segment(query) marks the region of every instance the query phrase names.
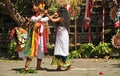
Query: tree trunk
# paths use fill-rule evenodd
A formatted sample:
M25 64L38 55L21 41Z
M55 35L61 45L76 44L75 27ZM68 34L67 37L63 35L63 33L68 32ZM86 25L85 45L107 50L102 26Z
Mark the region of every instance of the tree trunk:
M21 16L17 9L16 9L14 5L11 1L12 0L4 0L2 1L6 4L5 5L9 11L10 15L10 17L14 19L17 23L17 25L26 25L26 21L28 21L22 16Z

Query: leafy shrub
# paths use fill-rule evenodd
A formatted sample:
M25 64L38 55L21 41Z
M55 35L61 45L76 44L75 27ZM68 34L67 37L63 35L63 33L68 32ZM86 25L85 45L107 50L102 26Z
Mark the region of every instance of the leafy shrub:
M112 47L111 49L110 47L111 44L109 43L101 42L95 47L96 49L96 55L100 56L98 57L103 57L107 55L110 55L108 54L112 51Z
M80 50L81 57L84 57L82 58L86 57L90 57L91 55L95 50L95 46L91 43L86 43L81 45L80 44L79 52Z
M13 40L11 40L8 46L8 56L10 59L14 59L17 58L16 45L18 44Z
M74 50L70 52L69 57L71 59L76 58L80 58L81 56L79 51L78 50Z

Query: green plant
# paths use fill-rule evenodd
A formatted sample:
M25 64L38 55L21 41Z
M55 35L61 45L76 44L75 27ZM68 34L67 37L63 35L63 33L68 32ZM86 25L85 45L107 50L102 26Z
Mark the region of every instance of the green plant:
M13 59L17 57L17 56L16 52L17 54L16 49L17 42L16 44L15 40L11 40L8 46L8 57L11 59Z
M48 49L54 49L54 44L49 44L48 47Z
M52 14L56 12L57 12L57 10L56 6L53 5L52 4L48 10L50 14Z
M91 43L87 43L80 45L79 51L80 50L81 57L90 57L91 55L95 50L95 46Z
M108 55L111 51L112 49L110 47L111 44L110 43L100 42L96 47L96 54L100 57L102 57Z
M76 58L80 58L81 56L79 51L78 50L74 50L70 52L69 57L71 59Z
M34 69L30 68L29 70L25 70L23 69L19 72L25 74L31 74L36 73L38 72Z
M48 53L45 55L48 55L53 56L54 52L54 45L53 44L49 44L47 50L48 48Z

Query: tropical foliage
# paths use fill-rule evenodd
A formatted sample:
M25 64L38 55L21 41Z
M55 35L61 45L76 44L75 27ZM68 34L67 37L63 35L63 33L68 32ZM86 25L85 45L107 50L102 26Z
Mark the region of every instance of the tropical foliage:
M77 50L72 50L69 55L69 58L73 59L76 58L81 58L80 52Z
M112 44L108 43L101 42L97 45L99 46L96 46L96 55L99 55L100 57L103 56L101 57L108 55L110 55L108 54L112 51L112 47L111 49L110 46Z
M80 46L79 50L82 57L90 57L92 53L96 50L95 47L92 43L87 43L80 45Z
M16 45L17 45L15 41L13 40L11 40L8 46L8 56L10 59L14 59L18 57L17 56Z
M87 43L80 45L79 49L77 50L73 50L70 52L70 56L68 57L73 58L90 58L97 57L102 58L106 56L110 56L108 55L112 52L112 48L110 46L112 45L109 43L101 42L97 45L93 45L92 43Z

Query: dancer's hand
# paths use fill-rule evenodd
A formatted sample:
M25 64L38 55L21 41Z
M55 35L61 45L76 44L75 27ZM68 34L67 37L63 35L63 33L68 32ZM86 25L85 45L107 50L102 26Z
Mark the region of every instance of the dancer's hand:
M54 13L54 17L58 17L58 13Z
M48 14L48 10L45 10L44 13L46 16Z

